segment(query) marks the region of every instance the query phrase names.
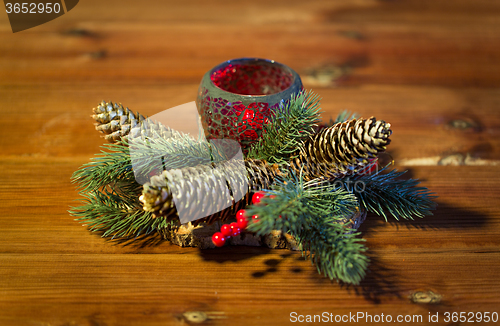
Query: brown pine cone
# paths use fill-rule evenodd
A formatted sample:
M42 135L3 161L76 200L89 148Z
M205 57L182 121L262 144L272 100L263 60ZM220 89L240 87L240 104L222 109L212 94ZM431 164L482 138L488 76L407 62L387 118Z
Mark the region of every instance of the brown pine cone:
M175 131L164 125L146 118L137 112L135 114L127 108L124 108L121 103L106 102L102 101L93 111L92 118L96 121L95 125L97 130L105 134L104 138L111 143L116 143L131 137L157 137L168 138L181 136L179 132Z
M97 130L105 134L104 138L111 143L115 143L121 140L123 137L128 135L131 129L136 127L136 126L146 119L138 113L135 114L127 108L124 108L121 103L106 102L102 101L97 107L93 109L94 115L91 116L96 122L96 130Z
M302 169L304 175L310 179L319 177L331 179L341 177L347 174L354 174L362 170L370 163L370 159L376 158L378 153L385 151L386 147L390 142L389 136L391 135L390 124L372 117L369 119L364 119L360 118L338 123L328 128L323 129L318 132L305 141L303 146L295 154L295 158L291 160L291 165L294 170L299 171Z

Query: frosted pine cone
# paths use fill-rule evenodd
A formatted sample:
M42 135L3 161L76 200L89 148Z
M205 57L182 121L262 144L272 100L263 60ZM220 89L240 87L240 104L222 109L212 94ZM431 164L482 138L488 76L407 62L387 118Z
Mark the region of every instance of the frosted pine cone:
M390 124L372 117L369 119L354 119L333 125L320 131L312 136L306 141L301 149L296 153L296 157L291 162L292 167L296 170L305 169L304 174L310 178L320 177L335 178L341 177L347 174L352 174L362 170L370 163L370 159L376 158L378 153L385 151L386 147L390 142L389 138L392 132L390 129Z
M234 160L228 161L222 164L200 165L193 167L163 171L160 175L152 177L150 182L145 184L143 188L143 193L140 197L144 210L153 212L155 217L162 216L170 220L177 218L181 215L188 216L194 225L203 222L210 224L217 220L223 221L233 217L235 213L249 203L249 192L270 188L274 179L280 172L277 165L270 165L263 161L247 159L243 162ZM174 196L177 196L177 208L174 202ZM226 192L229 186L230 194ZM220 210L225 207L229 208Z

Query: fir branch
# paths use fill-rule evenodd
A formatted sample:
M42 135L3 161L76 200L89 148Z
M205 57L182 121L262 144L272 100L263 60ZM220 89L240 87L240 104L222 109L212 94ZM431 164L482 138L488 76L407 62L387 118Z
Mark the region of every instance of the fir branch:
M349 283L358 284L364 276L368 263L368 259L363 253L366 249L356 237L359 233L353 233L353 230L344 225L357 210L357 200L353 195L340 188L336 189L328 184L323 184L317 181L304 182L301 176L297 177L293 173L291 178L284 178L277 182L269 194L274 194L273 198L265 197L259 205L251 206L247 211L248 216L259 215L258 222L249 225L247 229L260 235L268 234L273 230L279 230L292 234L302 246L304 255L308 256L317 267L319 272L327 276L331 279L337 279Z
M136 201L132 204L123 200L123 198L111 193L95 191L87 193L82 195L84 198L81 206L72 208L70 212L73 216L77 217L77 221L87 225L92 232L96 231L103 232L103 237L113 236L113 237L125 237L138 236L142 234L148 234L160 228L168 227L169 222L162 218L157 219L153 218L151 213L143 211L141 206L136 197Z
M337 123L341 123L346 121L349 120L356 119L358 115L356 113L352 113L352 115L349 110L344 110L338 113L337 118L336 118L334 122L331 118L330 121L329 126L332 126Z
M214 162L219 162L226 159L226 153L218 146L203 140L197 140L186 134L168 129L171 136L167 138L158 133L154 128L147 129L147 124L144 125L148 132L148 137L139 136L114 144L109 144L102 146L101 152L72 174L72 182L78 184L79 191L83 193L95 190L117 182L122 181L134 188L139 185L133 180L145 176L147 182L151 174L158 174L165 170L187 167Z
M233 148L221 148L226 144L222 143L210 143L205 140L196 140L189 135L178 132L175 132L175 137L167 138L154 134L154 131L149 131L152 135L148 137L139 137L129 139L130 152L134 169L136 174L142 174L149 180L149 174L154 171L158 174L165 170L176 169L196 166L205 164L217 163L227 159L230 154L226 152Z
M316 265L318 272L323 274L332 280L335 279L340 280L346 283L359 284L365 275L369 260L363 253L368 249L359 242L364 240L355 237L361 233L343 233L333 232L334 228L324 229L329 226L327 223L319 229L313 229L311 233L303 230L295 236L298 241L302 245L303 255L307 255L308 251L310 260Z
M74 172L71 178L73 183L77 183L77 189L82 193L91 192L101 188L121 181L126 183L133 188L141 186L135 183L134 174L132 168L128 146L121 144L108 144L101 147L101 152L91 159L91 162L82 165L78 170Z
M91 162L85 164L72 174L72 182L77 184L78 190L82 193L94 191L101 188L110 186L114 189L121 189L123 193L136 188L141 186L136 182L138 175L144 175L148 181L151 174L158 174L165 170L195 166L201 164L209 164L213 162L219 162L225 159L224 152L219 148L205 141L197 141L188 135L176 132L176 137L164 138L154 134L149 137L136 137L129 141L125 141L115 144L109 144L102 146L101 152L91 159ZM112 186L119 183L120 187ZM149 131L150 135L155 131Z
M296 152L297 148L301 146L302 142L315 132L315 127L320 120L319 109L319 97L311 91L303 91L296 95L293 95L288 102L282 102L277 110L275 110L265 125L261 139L249 149L248 157L252 158L265 160L271 163L282 163L287 162L291 155Z
M427 187L418 187L419 181L414 179L404 180L397 179L408 171L398 172L394 169L386 173L381 173L387 170L388 165L376 173L369 175L360 175L352 177L347 177L337 180L343 185L353 185L357 183L357 187L347 187L348 191L355 195L363 208L380 216L383 216L386 221L389 214L397 220L401 217L405 219L413 219L414 216L422 218L423 216L433 215L431 211L436 209L437 205L433 200L437 197Z
M91 159L90 163L85 164L72 175L72 182L77 184L78 191L85 199L81 206L73 208L70 213L76 217L78 221L88 224L92 231L104 231L103 236L129 236L138 232L150 232L157 227L163 227L166 222L164 218L155 219L153 214L144 212L142 205L139 201L139 197L142 191L142 187L137 181L143 179L149 181L151 174L158 174L165 170L169 170L219 162L226 159L225 144L212 144L202 140L196 140L188 135L165 128L160 130L170 130L169 138L156 133L156 129L145 127L148 132L147 137L139 134L135 137L116 144L103 145L101 152Z

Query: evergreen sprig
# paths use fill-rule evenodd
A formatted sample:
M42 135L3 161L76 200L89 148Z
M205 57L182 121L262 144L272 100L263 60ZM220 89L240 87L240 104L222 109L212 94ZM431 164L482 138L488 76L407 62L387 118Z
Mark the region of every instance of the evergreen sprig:
M331 126L337 123L345 122L345 121L357 118L358 115L356 113L352 113L352 115L349 110L344 110L338 113L337 118L336 118L334 122L331 118L330 122L330 126Z
M274 198L266 197L257 205L251 206L247 211L248 216L259 215L258 222L249 225L246 229L259 235L269 234L273 230L288 232L298 240L302 247L304 255L308 256L316 266L319 272L332 279L337 279L349 283L358 284L365 275L369 259L362 253L367 250L360 242L365 240L357 238L358 233L343 224L358 210L356 197L341 188L336 188L328 184L322 183L316 180L305 182L300 175L293 174L288 178L284 177L276 182L272 190L267 192Z
M427 188L417 186L420 182L414 179L404 180L399 178L408 171L399 172L395 169L387 171L388 165L377 172L372 174L364 175L350 176L337 180L343 187L356 196L362 208L381 216L386 220L389 215L393 217L397 220L401 217L404 219L413 219L414 216L421 218L425 216L433 215L431 211L436 209L437 205L434 200L438 197Z
M164 219L153 218L151 213L143 211L141 206L138 201L131 203L122 197L112 193L104 191L93 191L81 195L84 197L82 205L71 210L70 213L77 218L76 220L88 226L91 231L96 231L103 232L102 236L105 237L111 236L116 237L136 237L142 234L148 234L160 228L167 227L169 223Z
M262 136L258 142L249 149L248 157L265 160L271 163L283 163L287 162L292 154L296 152L299 147L305 139L314 133L315 128L320 119L319 96L310 91L303 91L296 95L293 95L289 101L281 102L279 108L273 111L269 119L268 123L264 125Z
M259 215L258 222L249 225L248 230L263 236L277 230L291 234L297 239L303 251L303 255L308 256L320 272L330 278L358 285L366 273L369 260L364 254L366 248L349 222L359 211L369 211L384 217L411 219L431 215L436 206L434 202L435 196L427 188L418 186L418 179L403 180L399 178L406 172L388 171L387 166L379 172L371 174L351 175L332 180L326 178L305 181L301 174L296 175L290 164L304 141L320 129L317 125L320 120L319 97L310 91L292 96L290 100L282 103L272 114L264 128L261 139L250 149L247 158L264 160L279 167L284 172L267 193L274 197L265 197L260 204L247 208L248 216ZM149 233L170 226L166 218L154 218L152 213L144 211L139 198L142 191L142 181L165 170L209 164L227 160L233 149L227 144L213 144L201 139L197 140L168 128L144 123L138 133L138 137L111 145L105 145L99 154L73 174L72 179L82 196L81 205L73 208L70 213L92 230L102 232L104 237L131 237ZM330 125L351 119L355 116L343 110L334 121L330 119Z
M142 232L148 233L158 228L166 227L166 223L164 218L157 219L153 218L152 214L144 211L138 199L142 191L142 185L136 181L141 178L149 180L150 174L158 174L164 170L193 166L201 164L209 164L213 161L217 162L225 159L224 150L215 144L211 144L203 140L197 140L187 135L175 132L172 137L167 138L159 137L150 130L150 137L137 137L131 140L102 146L102 151L72 174L72 182L77 184L77 188L84 199L80 206L73 207L70 212L79 221L88 225L91 231L103 231L103 238L111 235L120 237L137 236Z
M77 184L77 188L81 196L80 205L72 208L69 212L80 222L89 226L90 231L102 231L104 237L113 235L119 237L137 235L142 231L150 232L147 228L148 223L137 223L141 221L147 221L150 214L143 211L138 199L142 186L136 182L130 158L128 146L124 144L111 144L102 146L102 151L88 163L73 173L72 182Z
M148 137L136 137L130 140L124 140L115 144L106 144L101 147L101 152L72 174L72 182L77 184L78 190L83 193L98 189L120 181L120 188L126 186L128 190L140 186L136 181L140 176L147 177L148 182L150 174L158 174L165 170L187 167L214 162L220 162L228 157L222 148L216 144L212 144L204 140L196 140L189 135L174 131L171 138L163 138L150 129Z
M142 183L149 181L150 174L158 174L165 170L182 168L219 162L225 160L228 156L220 144L210 143L204 139L197 140L187 134L175 132L175 137L164 138L154 134L154 130L149 132L153 134L148 137L136 137L128 141L130 155L136 177Z
M121 144L106 144L101 147L101 152L95 155L90 162L83 165L76 171L72 175L72 182L77 184L77 188L80 193L85 193L95 191L101 188L121 182L126 184L130 187L140 187L135 181L128 146Z

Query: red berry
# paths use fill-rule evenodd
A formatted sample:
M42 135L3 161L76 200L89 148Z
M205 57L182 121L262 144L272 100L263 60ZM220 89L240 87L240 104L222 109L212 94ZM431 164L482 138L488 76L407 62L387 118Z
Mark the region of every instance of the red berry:
M241 231L237 223L235 222L234 222L229 225L232 232L231 234L232 236L236 236L240 234Z
M265 197L265 194L262 192L256 192L252 197L252 203L256 205L257 204L260 202L263 197Z
M236 222L238 226L241 230L243 230L247 227L248 223L248 221L246 217L238 217Z
M254 223L258 222L259 216L257 215L253 215L252 218L253 223Z
M226 240L226 239L221 232L217 232L213 234L212 238L212 242L213 242L215 246L220 247L221 247L225 244Z
M238 226L241 230L245 229L248 223L247 217L246 216L246 212L243 208L236 213L237 224Z
M240 217L245 217L246 215L246 211L243 209L239 209L241 210L237 211L236 216L237 220Z
M223 236L227 238L227 237L231 236L232 232L231 227L230 229L230 225L226 224L222 225L220 232Z

